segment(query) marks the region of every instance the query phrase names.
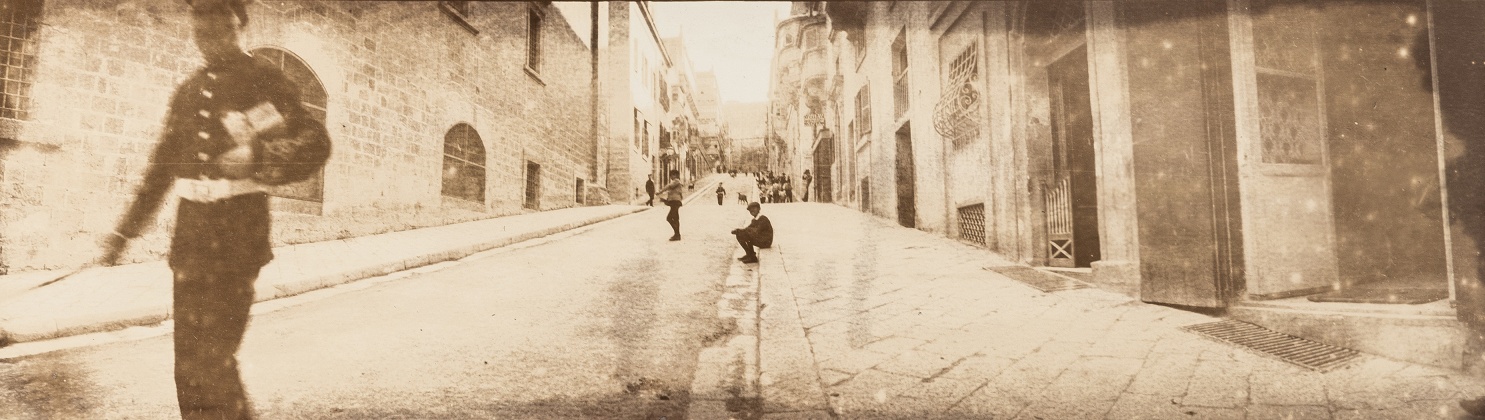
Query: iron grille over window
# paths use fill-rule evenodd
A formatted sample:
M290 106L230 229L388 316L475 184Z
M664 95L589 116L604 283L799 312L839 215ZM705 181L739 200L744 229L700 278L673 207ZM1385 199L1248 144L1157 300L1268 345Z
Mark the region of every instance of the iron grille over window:
M476 202L484 203L486 171L485 160L485 151L480 136L471 126L461 123L451 128L445 135L444 144L442 195Z
M286 51L274 48L259 48L252 50L251 55L256 59L279 69L299 88L300 99L303 106L316 120L322 122L326 120L327 93L313 71L302 61ZM295 183L270 188L269 192L272 196L315 202L323 202L323 167L320 172L309 179Z
M38 0L0 0L0 40L0 46L4 46L4 55L0 59L0 84L3 84L3 95L0 95L0 118L20 120L28 120L31 103L30 91L38 48L36 34L39 28L39 19L42 1Z
M908 88L908 59L905 41L905 31L900 31L892 45L893 79L894 107L894 118L901 118L906 112L910 104Z
M934 110L934 125L939 134L952 141L955 146L962 146L979 134L980 123L981 97L977 84L978 78L978 44L971 43L947 65L942 95Z
M985 213L983 203L958 208L958 212L960 227L960 238L982 246L986 244L986 238Z
M863 86L858 92L856 96L856 118L857 122L856 126L860 134L865 134L871 132L872 128L872 121L869 86Z
M528 161L526 165L525 196L524 207L531 209L540 209L541 187L541 165L534 162Z
M541 63L541 30L543 22L543 18L538 10L531 8L528 12L528 56L527 67L533 70L539 71Z

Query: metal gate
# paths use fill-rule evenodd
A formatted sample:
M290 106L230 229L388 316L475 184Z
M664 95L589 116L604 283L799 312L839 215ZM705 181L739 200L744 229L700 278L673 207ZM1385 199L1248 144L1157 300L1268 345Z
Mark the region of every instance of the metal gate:
M1071 188L1071 178L1063 177L1050 187L1043 189L1046 214L1046 222L1048 245L1048 265L1060 267L1075 267L1075 262L1074 258L1073 219L1070 196Z

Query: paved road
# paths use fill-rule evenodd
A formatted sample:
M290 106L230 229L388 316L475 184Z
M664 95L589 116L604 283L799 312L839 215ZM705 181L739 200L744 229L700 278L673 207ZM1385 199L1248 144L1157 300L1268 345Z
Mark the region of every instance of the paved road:
M717 330L715 305L735 246L726 227L746 220L745 210L732 203L722 208L704 198L683 209L683 241L672 243L660 208L594 226L565 239L445 265L442 269L413 275L255 315L240 355L245 382L261 418L684 418L697 352ZM169 418L175 416L170 335L158 336L0 361L0 418Z

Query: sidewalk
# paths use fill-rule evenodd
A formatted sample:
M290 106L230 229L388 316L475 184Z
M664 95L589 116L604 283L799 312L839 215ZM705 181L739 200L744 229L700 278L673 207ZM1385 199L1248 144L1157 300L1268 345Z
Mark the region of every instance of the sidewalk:
M898 227L840 206L800 203L764 206L777 231L774 249L760 251L760 265L736 264L718 313L737 322L736 335L703 352L693 390L692 418L830 418L1055 419L1206 418L1383 419L1456 418L1463 416L1457 399L1485 395L1485 381L1458 372L1367 356L1347 367L1322 374L1262 356L1244 348L1221 344L1178 329L1217 318L1141 302L1116 293L1091 288L1045 293L984 268L1010 264L991 253L933 234Z
M460 258L484 251L584 226L653 208L627 204L570 208L324 242L274 248L274 260L264 267L256 284L256 302L272 300L345 283ZM0 346L158 323L170 318L172 273L164 261L86 270L70 278L36 290L28 290L66 271L31 273L0 277ZM688 195L687 202L709 194L704 185L715 185L716 177L697 181L698 189Z

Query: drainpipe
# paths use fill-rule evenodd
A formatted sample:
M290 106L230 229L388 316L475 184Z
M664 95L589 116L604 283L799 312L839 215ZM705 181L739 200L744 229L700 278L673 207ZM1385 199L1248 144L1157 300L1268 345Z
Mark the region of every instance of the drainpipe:
M591 169L591 178L595 184L599 181L599 166L604 158L600 136L599 76L600 78L599 57L599 2L592 2L590 6L590 28L591 70L590 85L591 127L594 146L593 152L594 159Z

